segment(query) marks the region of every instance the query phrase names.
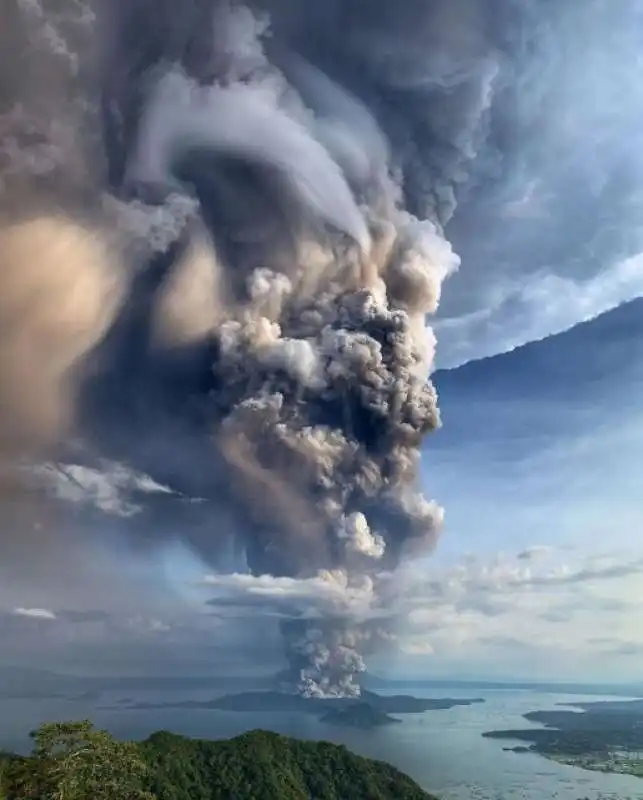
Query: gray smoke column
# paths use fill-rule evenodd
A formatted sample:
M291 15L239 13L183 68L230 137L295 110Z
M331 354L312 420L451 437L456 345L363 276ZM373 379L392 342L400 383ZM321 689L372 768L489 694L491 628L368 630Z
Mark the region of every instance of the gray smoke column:
M101 215L138 242L147 262L128 283L127 299L118 317L108 304L102 325L90 313L81 353L100 341L106 324L113 323L84 387L82 423L94 446L144 467L164 484L207 499L213 509L211 529L176 531L216 571L224 544L232 539L243 550L250 574L332 584L334 593L377 597L380 575L394 571L404 557L432 549L441 523L442 510L418 490L419 451L424 437L439 425L437 397L430 380L436 342L425 318L437 310L442 283L460 264L443 233L483 136L499 61L486 36L485 3L472 0L375 0L366 6L352 0L265 2L252 7L222 0L192 0L180 7L168 0L104 0L87 30L101 55L72 105L87 123L85 139L96 154L94 192ZM291 667L291 690L322 696L359 694L354 675L364 669L362 654L373 634L349 614L295 614L281 626ZM77 248L88 272L103 259ZM68 12L86 20L87 8L69 1ZM66 233L68 223L57 222L50 234ZM90 90L98 77L100 96ZM49 218L38 213L40 230Z
M290 661L290 673L285 676L285 688L288 692L293 680L299 692L305 696L322 698L334 696L343 697L358 696L360 692L359 685L355 680L355 676L366 671L366 665L360 652L365 636L355 625L349 626L342 620L335 620L331 618L314 625L292 620L284 622L281 627Z
M435 345L425 320L438 306L442 282L459 264L441 229L453 206L454 188L475 152L479 124L488 105L494 71L477 16L443 3L396 3L375 3L365 17L350 3L331 3L309 17L310 4L254 9L235 3L202 4L200 31L185 28L183 41L161 11L156 18L152 51L166 54L166 61L139 65L143 89L136 98L113 77L115 68L127 75L128 52L118 52L109 68L112 91L107 108L136 108L136 121L126 131L108 114L112 142L131 142L112 154L125 187L155 186L195 195L210 236L212 267L218 274L217 305L209 337L213 353L210 396L199 403L197 426L212 442L211 482L204 493L226 508L211 532L189 542L216 568L221 538L227 532L241 541L251 574L305 578L327 573L350 590L380 572L394 569L405 555L430 550L440 526L441 510L417 491L417 469L422 438L439 424L437 396L429 380ZM365 668L361 652L367 634L349 617L288 620L282 625L294 689L308 695L358 695L354 675ZM145 9L128 6L112 23L116 43ZM192 317L188 294L175 293L174 319ZM173 349L166 325L164 336L152 345L158 354ZM318 48L333 56L332 71L316 56ZM432 138L430 162L422 151L424 137ZM436 160L434 143L439 140L443 157Z

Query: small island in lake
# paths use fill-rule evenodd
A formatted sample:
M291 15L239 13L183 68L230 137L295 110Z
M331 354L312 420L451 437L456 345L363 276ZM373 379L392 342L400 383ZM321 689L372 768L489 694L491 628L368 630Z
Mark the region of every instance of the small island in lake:
M141 703L127 705L121 704L112 708L145 709L173 708L246 712L298 712L317 715L323 722L354 727L359 719L361 728L372 728L398 721L387 715L418 713L434 710L443 710L485 702L481 699L429 698L419 698L409 695L399 695L385 696L363 689L359 697L328 698L304 697L300 695L276 691L252 691L225 695L209 700L194 701L190 700L159 704ZM356 706L360 706L360 712L355 711Z
M400 720L376 708L367 702L356 702L344 708L332 708L325 712L320 718L324 723L340 727L350 727L368 729L399 723Z
M643 778L643 699L629 701L613 701L565 704L582 711L566 710L536 711L523 715L530 722L539 723L544 727L527 729L488 731L482 735L488 738L522 741L529 744L503 749L518 752L530 752L537 753L557 762L589 770L625 774Z

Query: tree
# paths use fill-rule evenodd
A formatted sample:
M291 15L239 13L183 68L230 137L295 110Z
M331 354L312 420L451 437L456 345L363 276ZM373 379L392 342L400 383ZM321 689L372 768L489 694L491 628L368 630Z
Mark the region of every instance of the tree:
M66 722L44 725L33 734L34 746L31 756L10 755L5 760L4 797L0 789L0 800L312 800L435 800L409 778L387 764L362 758L350 753L347 748L326 743L304 742L263 731L254 731L231 740L216 741L194 740L160 731L139 744L118 742L105 731L95 730L90 722Z
M31 758L18 760L12 767L10 778L11 789L17 790L16 796L41 800L154 800L153 796L143 790L146 774L146 766L139 756L134 743L116 741L107 731L95 729L90 721L45 724L31 734L34 744Z

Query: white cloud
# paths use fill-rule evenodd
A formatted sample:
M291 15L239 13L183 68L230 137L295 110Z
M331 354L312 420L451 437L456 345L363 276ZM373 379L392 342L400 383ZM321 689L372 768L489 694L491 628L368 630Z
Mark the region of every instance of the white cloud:
M138 615L136 616L127 618L120 623L120 627L129 632L136 634L165 634L171 632L173 628L172 625L160 619L154 618L149 618Z
M57 618L56 614L50 610L42 608L28 608L18 607L13 610L13 614L16 616L42 620L56 620Z
M524 659L526 670L536 670L540 663L551 675L573 661L577 669L592 670L597 663L609 670L627 670L635 655L643 652L643 598L639 590L643 580L643 559L640 554L625 554L596 558L582 557L572 564L549 560L543 564L522 558L498 557L489 564L473 558L433 576L409 576L405 605L413 607L400 631L399 644L404 653L416 660L424 658L427 664L457 663L469 669L480 663L491 662L500 670L514 659Z
M518 554L517 556L518 560L531 561L539 560L553 554L553 548L550 546L536 545L527 548Z
M106 645L126 664L129 654L161 653L175 649L196 654L225 645L232 652L264 637L266 642L276 641L271 659L279 655L277 620L286 616L341 616L391 634L380 655L388 660L400 653L400 670L464 670L471 673L484 668L495 675L504 668L528 675L540 668L553 676L564 674L564 668L590 671L596 663L607 669L630 668L643 651L643 554L635 552L588 557L580 553L533 547L513 555L501 554L488 559L470 556L448 567L431 561L406 565L397 574L385 573L352 587L342 573L325 573L303 580L241 574L206 576L197 587L205 604L199 608L182 606L171 613L155 614L152 608L136 610L52 610L46 607L16 607L3 618L10 647L4 658L46 652L64 660L79 651L85 659L96 658ZM27 620L56 621L56 625L31 625Z
M620 261L588 280L575 279L549 273L540 274L527 279L522 275L518 281L494 286L494 297L486 297L479 310L459 316L433 321L432 326L438 338L437 359L439 368L451 369L470 361L510 351L529 342L543 339L562 332L582 322L587 321L632 299L643 296L643 252Z
M171 494L171 490L146 476L117 463L101 462L98 468L73 464L47 464L36 469L36 477L42 481L47 489L60 499L68 502L83 503L93 506L104 513L122 517L131 517L141 510L140 498L147 494Z
M288 617L297 616L313 618L331 615L356 619L367 619L377 605L373 580L365 577L349 581L345 573L322 571L316 577L301 579L268 575L254 576L247 574L207 575L200 584L214 593L207 602L221 616L246 616L251 613Z
M513 654L529 652L533 663L543 657L553 670L560 659L576 657L589 660L608 651L625 658L643 644L643 599L639 593L643 574L643 554L635 553L588 557L539 545L512 555L500 554L488 560L470 556L446 569L433 564L409 564L396 573L385 573L374 576L372 583L350 588L343 575L330 573L303 580L243 575L208 576L201 585L215 593L208 603L222 619L334 615L353 620L361 626L373 623L397 634L389 643L415 661L425 659L427 664L461 660L471 668L480 660L493 659L500 664ZM597 631L610 631L610 647L596 642Z

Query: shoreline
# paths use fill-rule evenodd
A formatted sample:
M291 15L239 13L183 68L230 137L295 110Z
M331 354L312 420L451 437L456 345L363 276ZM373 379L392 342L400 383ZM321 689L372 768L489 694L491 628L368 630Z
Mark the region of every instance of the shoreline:
M539 728L488 731L481 734L484 738L504 740L521 743L503 749L517 753L535 753L557 763L593 772L626 775L643 779L643 699L560 704L556 710L528 712L522 716L530 722L541 724ZM560 710L564 705L582 709L581 711Z

